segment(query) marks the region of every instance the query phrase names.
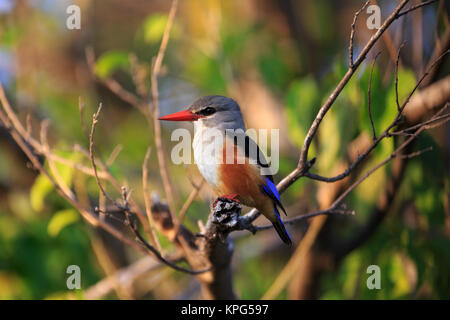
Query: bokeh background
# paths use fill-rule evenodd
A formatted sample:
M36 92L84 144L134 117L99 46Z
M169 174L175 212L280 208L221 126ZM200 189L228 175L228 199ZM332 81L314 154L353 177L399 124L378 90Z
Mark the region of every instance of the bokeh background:
M109 91L98 79L114 78L132 92L145 92L146 88L137 88L132 76L138 68L146 86L150 83L150 65L158 50L170 7L170 0L102 1L0 0L0 79L12 104L24 123L29 113L33 135L39 136L39 121L50 119L49 140L56 153L89 166L89 161L73 149L74 143L88 147L86 130L99 103L103 102L104 108L96 136L98 153L105 161L118 144L122 150L110 167L113 174L132 189L134 196L142 205L141 166L148 146L154 145L153 131L141 113ZM219 1L181 0L160 76L160 114L166 114L180 110L202 95L220 94L234 97L241 106L248 128L280 128L280 169L276 177L277 182L296 167L303 139L319 107L347 70L349 33L354 12L361 7L362 1L286 0ZM357 299L450 298L449 124L422 134L410 151L432 146L432 151L403 163L399 170L393 163L381 169L355 190L346 201L347 206L357 212L354 216L328 217L313 247L282 291L274 299ZM164 268L142 273L100 294L87 294L94 284L143 258L139 254L83 221L79 213L58 196L47 180L28 167L28 160L0 125L0 299L53 299L112 298L181 299L199 297L199 285L193 277ZM394 62L398 47L405 40L399 71L400 98L406 96L424 70L436 47L436 38L448 30L448 2L440 1L395 22L385 37L381 38L327 115L312 146L310 156L317 156L315 172L329 176L342 171L345 166L370 139L371 129L367 111L367 92L371 63L376 52L381 51L374 69L372 89L372 107L376 131L381 132L395 117ZM265 294L290 258L295 248L286 248L272 230L256 233L235 233L235 253L233 259L234 283L237 295L244 299L259 299ZM301 178L281 196L291 217L326 206L348 182L330 185ZM168 166L174 190L175 206L179 209L200 177L194 165L175 165L169 161ZM99 197L95 180L61 164L60 172L73 189L94 201ZM213 196L206 185L188 211L184 223L194 232L198 231L197 220L206 220ZM374 32L365 26L367 14L363 13L356 26L355 57ZM82 290L71 291L66 288L66 267L73 264L80 266L82 273ZM362 168L369 168L393 151L397 140L389 139L380 145ZM66 29L67 6L74 3L81 7L81 30ZM154 152L150 159L150 189L165 199ZM366 285L368 265L378 265L381 269L381 290L369 290ZM164 151L170 160L170 132L178 125L164 123L163 128ZM288 228L297 245L311 221ZM97 57L94 76L87 66L85 50L90 46ZM378 0L383 20L394 9L396 1ZM440 67L431 83L449 75L448 58ZM384 194L394 177L394 192L387 199ZM81 116L78 107L79 96L84 100L85 108ZM162 245L170 252L171 244L161 236ZM367 230L367 237L360 241L354 237Z

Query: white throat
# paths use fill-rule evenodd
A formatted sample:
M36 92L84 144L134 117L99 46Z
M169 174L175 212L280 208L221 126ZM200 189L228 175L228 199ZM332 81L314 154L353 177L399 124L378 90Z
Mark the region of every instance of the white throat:
M219 130L206 127L199 121L194 122L194 136L193 143L194 159L200 172L208 183L215 188L218 182L218 165L221 161L221 153L223 149L223 134Z

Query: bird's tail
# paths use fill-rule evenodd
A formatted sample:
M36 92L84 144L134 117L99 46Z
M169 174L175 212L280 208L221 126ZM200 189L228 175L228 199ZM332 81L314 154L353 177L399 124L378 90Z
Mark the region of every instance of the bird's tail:
M274 209L276 213L277 216L277 220L273 222L272 223L279 236L284 243L290 246L292 245L292 241L282 221L281 220L279 213L275 205L274 204Z

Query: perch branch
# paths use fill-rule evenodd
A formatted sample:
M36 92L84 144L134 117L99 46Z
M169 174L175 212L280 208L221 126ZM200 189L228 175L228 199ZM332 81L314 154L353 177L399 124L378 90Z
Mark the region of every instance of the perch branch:
M331 178L324 177L308 172L304 173L303 175L312 179L328 182L334 182L342 179L348 176L375 148L383 139L392 136L390 130L399 123L403 111L414 93L427 76L432 68L450 51L446 51L434 61L418 81L398 110L396 117L383 133L378 137L362 155L358 156L356 160L341 174ZM357 186L375 171L397 156L399 152L415 138L421 132L432 127L431 123L441 120L438 124L442 124L450 119L445 116L440 117L440 115L447 107L447 103L442 109L427 122L422 124L416 132L410 136L402 146L397 149L377 167L372 169L362 178L349 187L336 201L329 209L319 211L284 221L286 223L296 223L312 216L333 214L338 209L343 199ZM254 209L239 219L235 226L237 230L247 230L253 233L261 229L267 229L273 226L256 227L251 224L258 217L259 213ZM295 181L295 176L291 178L288 176L279 183L278 187L281 193L284 189L282 188L291 181ZM289 175L298 174L298 167ZM308 164L309 168L312 165Z

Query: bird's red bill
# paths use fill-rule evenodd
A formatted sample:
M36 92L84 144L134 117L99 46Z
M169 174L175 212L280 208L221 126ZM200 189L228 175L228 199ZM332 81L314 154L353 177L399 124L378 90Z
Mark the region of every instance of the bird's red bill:
M184 110L179 112L160 117L159 120L174 121L195 121L202 117L202 116L195 114L188 110Z

